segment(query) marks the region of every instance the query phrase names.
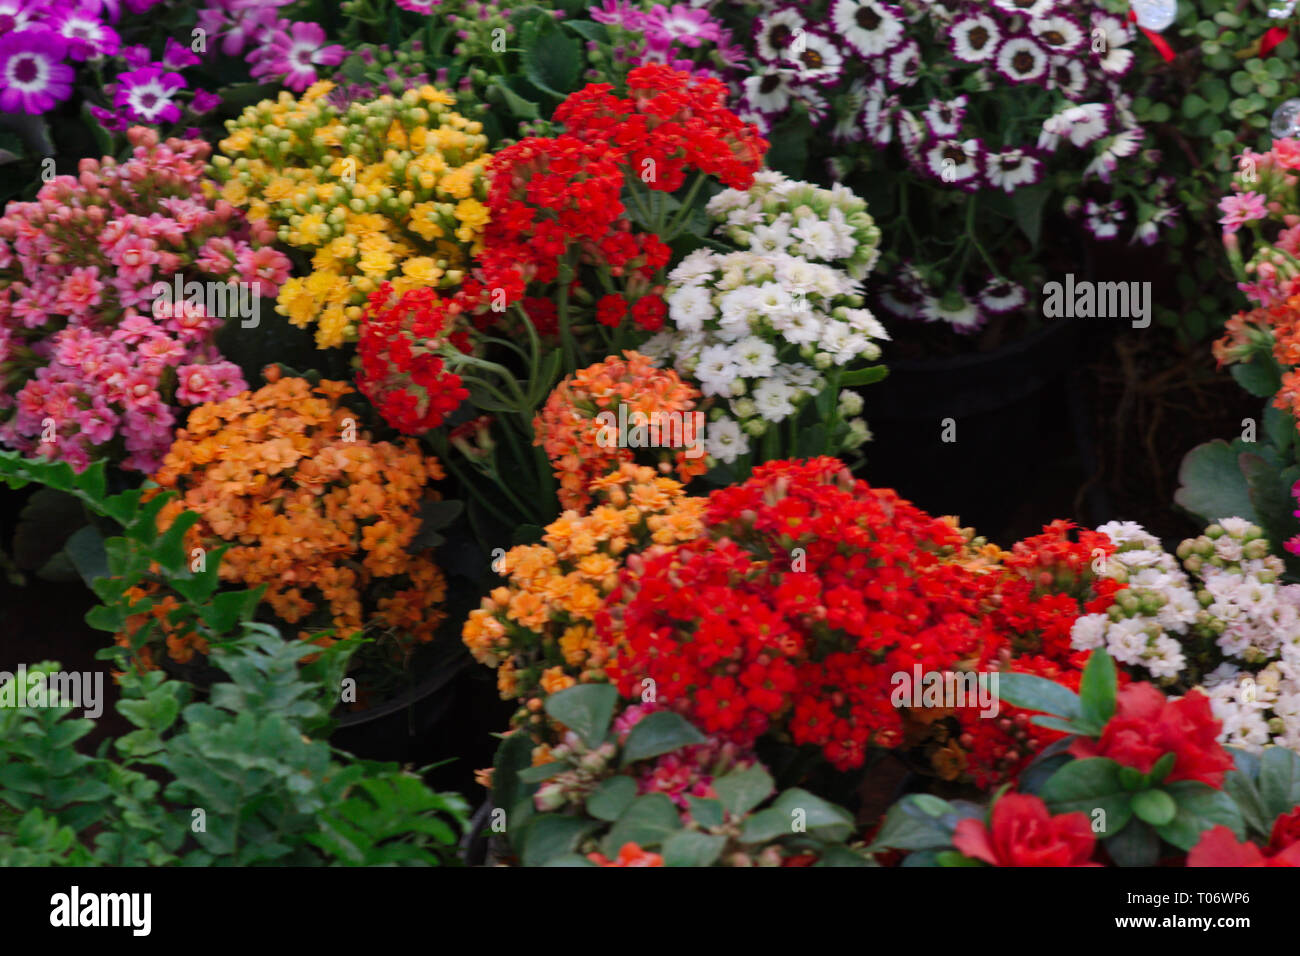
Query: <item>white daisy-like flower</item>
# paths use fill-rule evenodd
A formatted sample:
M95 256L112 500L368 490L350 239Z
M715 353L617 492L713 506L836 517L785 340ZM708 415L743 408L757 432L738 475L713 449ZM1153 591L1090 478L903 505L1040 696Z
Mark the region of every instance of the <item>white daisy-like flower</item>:
M978 139L959 141L952 139L943 139L935 142L926 149L924 159L926 167L932 176L947 184L954 185L970 184L979 179L981 168L981 145Z
M1089 103L1067 108L1062 115L1068 127L1067 135L1071 143L1077 147L1083 147L1101 138L1107 133L1110 110L1105 104Z
M922 113L922 117L933 135L937 137L954 137L959 135L968 99L963 95L951 100L931 100L929 107Z
M764 72L748 77L742 81L743 100L746 106L761 114L773 115L784 113L789 107L796 94L791 82L794 75L792 71L769 68Z
M896 96L887 96L883 82L878 80L870 89L861 114L861 124L867 136L878 146L883 147L889 145L893 138L893 119L900 103Z
M761 223L754 225L749 234L749 247L756 252L777 253L782 253L787 251L794 240L791 233L789 216L783 215L771 223Z
M845 309L845 321L852 330L863 333L872 339L889 340L890 336L884 325L867 309Z
M1163 635L1155 639L1152 649L1144 663L1153 676L1157 678L1173 678L1183 671L1187 664L1186 658L1178 641L1167 635Z
M712 345L702 349L692 374L705 395L730 396L732 383L738 378L739 369L730 347L722 345Z
M819 219L814 216L801 218L796 226L790 231L791 235L799 241L798 253L815 259L834 260L842 247L834 227L829 221Z
M1062 57L1052 57L1046 77L1047 89L1058 91L1068 98L1074 99L1082 95L1087 88L1088 78L1085 68L1077 59Z
M771 344L755 336L750 336L735 343L732 348L732 354L742 377L749 379L763 378L769 376L777 363L776 350Z
M1085 45L1085 33L1078 23L1070 17L1060 14L1053 14L1030 21L1029 28L1032 36L1054 56L1063 56L1075 53Z
M1029 152L1018 148L1014 148L987 155L985 161L985 177L990 184L1010 194L1020 187L1037 183L1041 177L1042 168L1040 160Z
M921 59L919 46L913 40L908 40L889 56L886 75L889 83L892 87L907 87L913 85L918 78L921 66Z
M710 292L707 288L696 285L686 285L672 291L666 298L670 316L674 324L682 331L699 331L704 323L716 315Z
M1127 47L1134 35L1128 23L1119 17L1108 14L1101 14L1092 16L1091 25L1090 48L1093 56L1097 57L1098 66L1108 74L1119 76L1128 72L1134 62L1134 53Z
M976 15L960 18L952 24L949 33L952 52L957 59L969 63L979 63L991 59L995 54L1002 37L997 21L989 15L981 13Z
M832 40L812 31L805 31L797 53L789 54L786 62L793 65L797 82L824 85L833 83L839 79L844 70L844 56Z
M822 335L823 323L819 317L810 311L796 311L790 310L772 317L772 324L786 340L796 345L815 343Z
M1071 647L1077 650L1092 650L1102 646L1106 638L1106 634L1110 621L1106 614L1095 613L1077 617L1071 629Z
M1051 13L1055 5L1055 0L992 0L993 6L1006 13L1014 15L1020 15L1032 18L1041 18Z
M994 314L1006 314L1013 313L1027 304L1028 296L1026 290L1020 285L1005 279L993 278L978 295L978 304L987 311Z
M740 455L747 454L750 449L749 439L734 419L724 417L707 424L705 446L708 454L722 463L729 464L735 461Z
M834 0L831 9L831 20L836 35L863 57L879 56L898 44L904 33L904 24L898 8L873 0Z
M1048 56L1039 44L1026 37L1012 37L1002 44L997 53L995 64L998 71L1011 82L1020 83L1038 81L1046 75L1049 61Z
M767 62L772 63L788 57L798 32L802 31L806 25L806 20L793 8L787 7L778 10L762 18L756 25L755 46L758 57Z
M927 297L921 309L922 316L928 321L941 321L951 325L956 332L971 332L983 324L983 316L975 303L959 296L954 303L946 303L941 299Z

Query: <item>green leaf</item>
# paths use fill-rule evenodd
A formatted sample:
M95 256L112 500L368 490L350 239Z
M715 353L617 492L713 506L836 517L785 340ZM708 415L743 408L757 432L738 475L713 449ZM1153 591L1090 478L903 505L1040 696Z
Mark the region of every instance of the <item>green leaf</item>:
M774 788L773 780L761 765L756 764L746 769L733 771L713 781L713 788L727 813L734 819L740 818L757 806L771 794Z
M949 847L952 842L952 828L943 824L940 820L926 811L914 796L908 796L891 806L879 831L868 848L869 852L890 849L914 851Z
M986 865L979 860L968 857L956 850L949 850L935 854L935 862L942 867L981 867Z
M1164 788L1177 804L1177 814L1170 823L1156 828L1157 834L1167 842L1187 852L1199 841L1202 832L1219 825L1227 825L1240 840L1244 835L1244 822L1240 812L1229 794L1195 781L1179 781Z
M627 808L635 797L637 792L636 780L628 776L620 775L605 779L586 799L586 811L598 819L611 822L616 821Z
M1019 708L1041 712L1069 719L1077 719L1082 715L1079 697L1067 688L1053 681L1033 675L1013 673L999 674L999 692L1001 699Z
M604 24L585 20L563 20L562 25L576 33L588 41L600 43L609 43L608 31Z
M793 834L791 817L774 808L767 808L745 817L741 830L740 839L743 843L759 846Z
M108 563L102 534L92 525L87 525L76 532L67 540L64 549L81 578L88 586L96 579L109 576Z
M1160 841L1150 826L1135 817L1116 835L1104 841L1105 849L1117 866L1125 867L1154 866L1158 860Z
M529 81L540 89L561 98L576 88L580 75L583 61L582 46L578 41L555 26L553 21L543 20L526 26L522 35L523 53L521 58L524 72Z
M1019 189L1015 193L1014 217L1017 224L1035 249L1039 245L1043 221L1043 210L1052 188L1046 183Z
M534 817L528 824L523 839L522 861L524 866L541 866L554 857L573 853L582 839L600 826L599 822L576 817L563 816L556 814L545 814Z
M1180 487L1175 494L1175 502L1207 523L1235 515L1256 524L1259 519L1251 502L1248 484L1239 462L1239 452L1223 440L1215 440L1194 448L1184 457L1179 474Z
M710 798L703 798L687 795L688 806L693 820L702 827L710 829L722 826L724 822L724 810L720 801Z
M1062 767L1045 783L1038 794L1049 806L1054 814L1082 812L1094 820L1094 811L1099 809L1105 812L1103 833L1118 833L1132 816L1131 795L1123 786L1120 779L1120 764L1107 758L1090 758L1071 762Z
M1261 755L1258 788L1266 812L1270 821L1300 804L1300 757L1295 752L1283 747L1270 747Z
M1230 368L1231 375L1244 390L1257 397L1270 397L1276 393L1281 385L1281 378L1275 363L1265 357L1257 355L1254 361L1233 364Z
M819 839L835 843L846 839L854 830L854 817L846 810L800 788L792 788L782 793L774 802L772 808L780 812L792 828L801 820L807 831Z
M1138 818L1154 827L1162 827L1172 822L1177 812L1177 807L1172 797L1165 791L1158 789L1151 789L1136 793L1131 800L1132 811Z
M687 746L705 743L707 738L679 714L671 711L657 711L640 720L630 732L623 747L622 763L625 767L634 762L659 756Z
M1081 716L1084 722L1098 728L1103 728L1115 712L1117 679L1114 662L1104 649L1097 649L1091 654L1081 679L1079 701Z
M602 841L603 850L606 856L615 857L624 844L632 842L644 849L659 845L673 833L681 829L681 822L678 810L668 797L660 793L650 793L635 798Z
M727 838L691 831L680 831L669 836L663 843L663 857L665 866L674 867L707 867L714 863L727 843Z
M512 114L520 120L537 120L540 116L538 104L522 97L509 87L500 76L495 76L491 88L497 90Z
M818 860L813 867L870 867L878 865L875 861L847 847L837 844L824 847Z
M887 377L889 371L886 365L878 365L847 372L840 379L841 386L847 388L859 387L879 382Z
M1266 840L1271 836L1272 823L1276 816L1268 813L1262 798L1251 777L1239 770L1233 770L1225 775L1224 790L1232 797L1243 817L1243 821L1256 836Z
M1032 724L1074 735L1092 736L1094 732L1099 732L1100 728L1096 728L1092 725L1087 725L1048 716L1036 715L1030 719Z
M603 742L608 730L618 698L617 690L610 684L581 684L564 690L547 698L544 706L547 714L578 734L588 747L597 747Z

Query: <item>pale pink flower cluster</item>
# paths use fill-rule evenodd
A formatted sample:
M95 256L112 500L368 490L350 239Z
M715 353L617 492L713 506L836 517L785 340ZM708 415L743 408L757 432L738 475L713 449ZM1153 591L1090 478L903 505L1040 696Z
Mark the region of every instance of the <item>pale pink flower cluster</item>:
M172 441L176 407L223 400L247 388L239 368L221 357L212 338L224 319L206 314L202 306L155 297L155 284L182 281L260 282L260 295L273 298L290 273L289 259L269 246L275 233L264 224L249 224L228 201L207 199L202 186L209 145L199 140L161 142L155 132L139 126L128 133L134 154L126 161L82 159L78 176L58 176L44 186L33 202L9 203L0 222L0 442L24 453L64 459L80 470L99 457L119 462L125 468L149 473L156 470Z

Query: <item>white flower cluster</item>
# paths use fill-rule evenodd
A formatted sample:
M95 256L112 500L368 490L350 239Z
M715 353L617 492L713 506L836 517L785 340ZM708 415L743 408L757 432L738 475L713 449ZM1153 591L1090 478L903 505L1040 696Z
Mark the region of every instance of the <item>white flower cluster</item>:
M717 404L707 432L706 449L717 460L729 463L750 450L749 440L790 417L827 386L826 370L880 358L881 351L875 340L888 340L888 332L863 305L861 278L874 265L879 234L860 199L841 187L826 191L765 170L748 192L729 190L712 199L707 209L720 222L716 229L746 249L724 253L702 248L690 254L671 272L665 298L670 313L667 326L640 349L660 363L668 362L706 395L727 403L730 417ZM858 414L863 406L860 396L844 390L838 397L838 412L849 428L842 447L855 448L871 436Z
M1241 518L1227 518L1207 528L1204 535L1180 543L1176 558L1164 551L1158 539L1133 522L1113 522L1097 529L1114 540L1117 550L1106 562L1105 575L1127 584L1107 612L1082 616L1073 624L1072 645L1079 650L1104 646L1117 662L1146 669L1156 679L1167 683L1198 684L1210 698L1216 716L1224 723L1222 742L1254 751L1272 742L1300 751L1300 586L1279 583L1283 568L1258 527Z

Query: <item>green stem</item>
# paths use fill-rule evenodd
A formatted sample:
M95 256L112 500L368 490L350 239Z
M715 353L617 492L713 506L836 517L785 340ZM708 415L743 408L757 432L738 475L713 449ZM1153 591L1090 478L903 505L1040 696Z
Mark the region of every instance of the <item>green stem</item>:
M571 375L577 371L577 349L570 322L569 307L570 292L569 286L573 276L567 252L562 263L558 279L559 285L557 299L558 319L565 364L566 374Z
M678 233L685 221L689 217L692 206L706 178L706 174L701 171L697 173L693 182L677 214L670 225L668 234L660 237L666 242L670 242Z

